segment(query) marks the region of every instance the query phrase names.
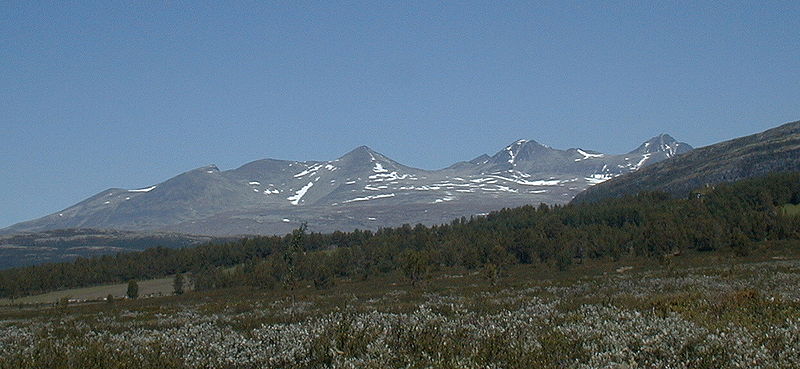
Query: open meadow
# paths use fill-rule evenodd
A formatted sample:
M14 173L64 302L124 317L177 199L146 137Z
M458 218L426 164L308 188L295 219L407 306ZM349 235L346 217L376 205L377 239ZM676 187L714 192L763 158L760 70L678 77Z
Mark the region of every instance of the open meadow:
M295 291L238 288L134 300L33 308L21 305L4 307L0 313L0 368L390 368L796 368L800 360L800 260L796 255L764 255L746 260L714 256L656 263L648 260L581 264L563 273L543 265L519 265L511 267L495 287L478 271L441 269L430 273L429 278L415 287L398 275L379 276L366 281L339 279L333 287L320 291L306 285Z
M104 300L110 295L116 299L124 298L127 290L127 283L120 283L56 291L43 294L22 297L14 299L6 298L0 299L0 306L19 305L53 304L66 298L70 302L79 302ZM146 280L138 282L139 292L141 296L165 296L173 294L173 277Z

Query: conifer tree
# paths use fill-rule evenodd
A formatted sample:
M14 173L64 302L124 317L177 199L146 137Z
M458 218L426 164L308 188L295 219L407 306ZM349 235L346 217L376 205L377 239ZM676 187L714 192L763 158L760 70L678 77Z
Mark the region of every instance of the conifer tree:
M300 227L292 232L291 240L283 255L283 260L285 263L287 269L283 279L284 285L287 288L291 291L297 288L297 286L301 278L300 273L300 267L301 261L304 251L304 241L307 225L304 221Z
M177 295L182 295L184 292L184 279L182 274L181 273L177 273L174 278L173 283L174 294Z
M134 280L129 280L126 294L128 298L133 299L137 299L139 295L139 288L137 282Z
M401 265L404 275L411 280L413 286L415 286L427 276L428 269L429 265L428 266L429 261L427 256L423 251L407 250L402 257Z

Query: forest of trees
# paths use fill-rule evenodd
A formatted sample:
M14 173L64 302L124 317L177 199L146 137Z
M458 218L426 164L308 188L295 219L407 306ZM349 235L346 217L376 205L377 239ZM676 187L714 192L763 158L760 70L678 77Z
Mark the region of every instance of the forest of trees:
M368 278L379 273L400 271L415 284L430 268L443 267L482 268L490 278L495 278L504 267L511 264L546 264L563 270L586 259L619 259L628 256L658 257L687 250L710 252L717 250L731 250L738 255L746 255L757 241L800 239L800 216L786 215L781 211L783 204L800 204L800 173L786 173L701 189L684 199L675 199L663 193L646 193L589 204L550 206L543 204L493 212L486 216L455 219L451 223L433 226L409 225L372 231L335 232L328 234L310 233L303 227L286 236L255 237L232 242L180 249L155 248L140 252L80 259L67 263L46 264L0 271L0 297L13 297L46 291L105 283L154 278L187 272L196 290L242 286L292 289L304 281L322 289L330 286L337 277Z

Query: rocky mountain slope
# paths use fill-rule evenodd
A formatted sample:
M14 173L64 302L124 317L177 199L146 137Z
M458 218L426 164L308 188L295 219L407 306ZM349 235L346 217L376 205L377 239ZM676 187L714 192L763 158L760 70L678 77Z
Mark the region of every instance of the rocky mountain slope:
M687 196L692 190L708 185L725 182L730 182L775 172L792 171L800 171L800 121L795 121L760 133L723 142L694 150L689 153L659 163L591 188L577 196L574 201L579 202L589 202L611 197L618 197L643 191L664 191L677 196Z
M649 140L627 154L613 155L580 149L559 150L532 141L518 140L491 156L485 155L438 170L424 170L405 166L365 146L359 147L337 159L329 161L290 161L267 159L251 162L232 170L222 171L213 165L194 169L150 187L132 190L112 188L56 213L2 229L0 233L75 228L164 231L211 235L255 234L282 234L307 221L312 231L372 229L403 224L448 222L454 218L484 213L501 208L543 203L566 203L587 187L691 150L690 146L667 135L660 135Z

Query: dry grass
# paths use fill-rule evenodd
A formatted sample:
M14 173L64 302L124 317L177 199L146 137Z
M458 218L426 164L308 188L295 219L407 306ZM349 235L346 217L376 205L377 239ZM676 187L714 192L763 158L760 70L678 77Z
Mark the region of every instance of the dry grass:
M0 299L0 306L24 304L52 304L67 298L73 301L98 301L105 300L109 294L119 299L125 296L127 289L127 283L121 284L113 284L57 291L44 294L28 296L16 299ZM172 294L173 290L173 277L167 277L156 279L139 281L139 295L143 297L148 296L167 296Z
M800 355L800 290L800 259L796 245L779 242L744 259L717 254L681 255L667 262L632 258L621 261L597 261L577 264L567 273L545 265L517 265L510 268L496 286L475 270L441 269L432 271L424 282L414 287L399 274L380 275L368 280L337 280L332 288L320 291L307 284L296 291L238 288L156 298L41 308L0 308L0 368L118 368L137 367L210 368L371 368L397 367L464 368L730 368L796 368ZM160 280L171 288L171 278Z

